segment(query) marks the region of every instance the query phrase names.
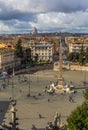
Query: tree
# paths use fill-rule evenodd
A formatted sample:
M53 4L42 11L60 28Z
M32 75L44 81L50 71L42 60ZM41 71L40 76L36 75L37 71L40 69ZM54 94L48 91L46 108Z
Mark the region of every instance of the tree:
M88 89L86 89L83 93L85 100L82 105L81 105L74 110L67 119L68 126L69 130L88 130Z
M32 49L28 48L26 50L27 61L31 62L32 61L31 56L31 50Z
M85 57L85 62L88 63L88 47L86 48Z
M82 45L80 50L79 57L79 61L80 65L84 65L85 63L85 54L83 45Z
M76 110L75 109L67 119L68 125L69 130L88 130L88 103L86 102L84 102L81 106L77 107Z
M35 57L35 62L38 62L38 54L36 52Z
M87 88L84 92L83 90L83 95L86 101L88 101L88 90Z
M17 42L16 46L15 47L15 52L16 56L22 58L23 56L23 55L22 42L20 38Z
M78 61L79 57L79 53L77 52L71 52L68 56L68 60L71 61L76 62L74 61Z

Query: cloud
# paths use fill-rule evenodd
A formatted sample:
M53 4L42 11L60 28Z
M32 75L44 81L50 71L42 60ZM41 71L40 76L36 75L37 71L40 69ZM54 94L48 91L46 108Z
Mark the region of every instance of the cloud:
M38 17L38 24L37 22L36 26L41 29L42 27L42 29L53 28L51 29L58 28L56 29L63 28L65 31L68 27L68 29L72 28L74 29L78 27L80 27L78 28L84 27L88 28L88 21L87 23L88 19L87 21L88 13L88 12L83 13L85 12L79 12L75 13L70 13L72 14L68 13L70 14L64 13L52 13L42 14L38 15L37 19Z
M0 0L3 4L13 9L14 10L19 10L25 12L37 13L41 13L52 12L50 11L55 12L71 12L78 11L82 10L80 11L86 11L84 10L88 9L88 0L69 0L69 2L66 0Z
M69 0L69 2L66 0L0 0L0 19L6 20L11 19L20 19L24 17L24 20L26 20L28 15L28 20L30 16L31 17L35 18L32 16L36 16L34 15L41 13L56 12L69 13L80 11L84 11L88 9L88 0Z
M3 22L0 22L0 33L5 33L13 31L12 32L14 31L14 28L12 27L9 28L9 26L4 24Z
M48 31L59 31L57 30L64 31L79 31L88 32L88 0L49 0L0 0L0 27L1 33L4 29L4 31L11 32L17 32L19 31L24 32L29 31L35 26L41 31L47 30Z
M1 2L0 3L0 20L8 20L17 19L25 21L28 20L34 20L32 21L36 20L36 15L32 13L23 11L21 10L23 9L19 10L17 8L13 8L13 6L9 5L9 2L8 4L4 3L4 1L3 1ZM11 0L7 0L9 1ZM13 3L14 5L14 2Z

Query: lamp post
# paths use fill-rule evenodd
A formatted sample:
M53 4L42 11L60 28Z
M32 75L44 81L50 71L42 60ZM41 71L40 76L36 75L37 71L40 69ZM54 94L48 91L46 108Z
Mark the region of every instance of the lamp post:
M13 71L12 75L14 76L15 75L14 68L13 66Z
M36 72L37 82L38 83L39 82L38 73L39 72Z
M29 89L28 92L27 97L30 97L30 75L29 73L29 77L28 88Z
M12 80L12 100L14 100L14 84Z

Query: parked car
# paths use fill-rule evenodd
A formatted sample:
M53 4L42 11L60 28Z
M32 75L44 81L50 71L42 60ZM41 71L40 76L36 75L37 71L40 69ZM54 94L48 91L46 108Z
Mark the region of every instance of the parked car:
M31 68L33 66L26 66L26 68Z

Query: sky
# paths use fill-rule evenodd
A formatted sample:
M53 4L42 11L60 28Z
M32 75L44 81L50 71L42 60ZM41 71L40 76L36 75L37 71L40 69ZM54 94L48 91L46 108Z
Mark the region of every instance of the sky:
M38 30L38 32L63 32L82 33L88 33L88 0L0 0L0 34L6 33L28 33L32 32L32 31L35 26Z

